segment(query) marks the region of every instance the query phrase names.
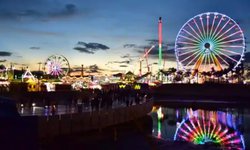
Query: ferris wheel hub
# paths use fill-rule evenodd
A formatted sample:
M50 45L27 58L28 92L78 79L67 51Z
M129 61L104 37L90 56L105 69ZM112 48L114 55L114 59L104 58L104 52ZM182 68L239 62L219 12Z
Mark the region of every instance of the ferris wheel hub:
M210 43L205 43L204 46L206 49L210 49Z

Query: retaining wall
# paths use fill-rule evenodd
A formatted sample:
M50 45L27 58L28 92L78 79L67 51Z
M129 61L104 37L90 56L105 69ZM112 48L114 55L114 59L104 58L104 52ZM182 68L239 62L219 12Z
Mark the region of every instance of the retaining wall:
M131 121L142 117L147 115L151 110L153 105L153 101L151 100L141 104L135 105L128 107L124 107L107 110L97 111L91 112L87 112L71 114L60 115L48 116L40 116L32 117L37 119L37 130L38 138L49 138L61 135L71 134L72 133L76 133L93 130L100 130L100 129Z

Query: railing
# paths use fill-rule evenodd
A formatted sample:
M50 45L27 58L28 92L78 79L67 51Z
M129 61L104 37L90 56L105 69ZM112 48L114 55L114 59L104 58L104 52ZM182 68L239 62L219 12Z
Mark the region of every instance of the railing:
M144 116L151 111L153 103L152 99L147 101L140 104L134 105L133 105L129 107L121 107L112 109L89 112L75 113L58 115L38 116L27 116L23 118L26 118L33 117L37 118L37 122L38 136L40 138L48 138L57 136L61 135L65 135L73 133L83 132L85 131L96 130L123 123L128 122L133 120Z

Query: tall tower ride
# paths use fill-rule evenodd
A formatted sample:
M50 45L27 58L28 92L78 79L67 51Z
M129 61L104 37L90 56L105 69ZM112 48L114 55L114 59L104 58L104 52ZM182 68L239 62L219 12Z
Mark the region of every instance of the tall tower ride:
M158 38L159 42L158 40L159 47L158 45L159 51L159 63L158 61L159 68L159 72L162 68L163 70L162 57L162 19L163 18L159 17L158 24Z

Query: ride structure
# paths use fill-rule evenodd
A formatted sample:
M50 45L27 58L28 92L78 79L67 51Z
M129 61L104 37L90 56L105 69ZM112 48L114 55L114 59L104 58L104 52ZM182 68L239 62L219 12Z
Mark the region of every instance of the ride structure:
M158 26L158 41L159 47L158 45L159 51L159 59L158 57L159 61L158 64L159 62L159 70L163 69L162 58L162 19L163 18L159 17Z
M240 65L243 59L246 48L245 40L243 32L238 24L231 18L223 14L215 12L208 12L197 15L189 20L183 25L178 34L176 38L175 45L175 51L178 69L183 70L196 70L200 72L206 71L210 71L212 67L216 71L220 71L228 68L235 69Z
M163 75L161 71L163 70L162 55L162 17L159 17L158 24L158 60L159 58L158 62L159 60L158 65L158 80L161 81L163 80Z
M37 80L30 71L28 67L23 75L22 73L22 82L27 81L37 82L35 81Z
M205 111L201 110L192 111L192 108L191 110L187 112L189 113L187 117L182 120L177 126L176 132L174 136L174 140L177 141L184 141L191 142L195 144L201 144L212 143L217 146L222 148L223 149L245 149L245 145L244 140L242 133L238 130L238 128L235 123L238 120L236 116L230 115L224 112L220 112L216 113L214 112L206 113Z
M46 59L45 65L45 69L46 73L50 75L55 77L60 78L64 76L68 75L70 69L70 65L68 60L62 55L52 55Z
M148 61L148 55L152 50L155 46L156 45L152 45L150 48L145 50L145 52L142 57L139 58L140 66L139 72L139 76L142 76L142 60L143 62L145 58L146 62L147 68L147 73L151 72L150 71Z

